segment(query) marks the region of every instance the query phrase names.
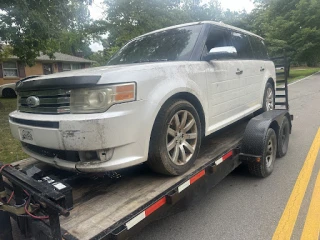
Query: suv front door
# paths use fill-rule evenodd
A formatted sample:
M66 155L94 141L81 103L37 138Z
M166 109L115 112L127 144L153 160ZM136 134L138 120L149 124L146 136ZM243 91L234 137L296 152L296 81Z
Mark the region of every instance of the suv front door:
M242 85L241 80L242 79L241 72L243 68L242 59L220 59L218 60L213 60L206 63L207 85L209 119L208 126L208 132L210 133L228 125L236 120L244 105L243 92L239 91ZM229 31L225 29L211 26L205 45L203 55L206 55L212 48L228 46L232 46L231 36Z

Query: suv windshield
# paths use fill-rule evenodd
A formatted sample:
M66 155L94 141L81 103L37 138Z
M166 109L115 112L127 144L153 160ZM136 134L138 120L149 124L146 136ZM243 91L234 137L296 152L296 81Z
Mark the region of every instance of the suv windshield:
M133 63L145 62L168 61L184 61L189 60L193 49L202 27L202 25L193 25L191 26L181 27L159 32L136 38L128 43L115 54L108 63L108 65L128 64Z

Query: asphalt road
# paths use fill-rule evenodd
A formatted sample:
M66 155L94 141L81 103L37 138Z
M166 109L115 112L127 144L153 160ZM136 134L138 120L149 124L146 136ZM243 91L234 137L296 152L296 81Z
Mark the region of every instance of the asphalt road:
M320 124L320 73L289 86L290 104L290 112L294 115L293 130L290 140L288 153L285 157L276 161L274 172L268 178L258 179L250 176L245 168L241 167L236 170L205 195L198 197L196 201L191 202L184 211L152 223L133 238L139 240L150 239L155 240L160 239L175 240L196 239L243 240L272 239L281 217L309 151ZM291 239L300 239L308 210L317 174L320 169L320 156L318 156L315 163L307 190L304 196L298 216L293 230ZM15 239L22 239L15 225L13 224Z
M290 140L288 153L285 157L277 160L272 175L264 179L257 179L249 176L245 169L241 168L235 171L199 200L190 204L186 210L177 214L155 222L148 226L134 238L135 240L150 239L156 240L169 239L211 239L228 240L232 239L243 240L272 239L278 224L305 160L320 124L320 72L302 81L289 85L290 111L294 116L293 129ZM300 239L308 210L316 178L320 168L320 156L318 155L314 166L309 184L301 205L300 211L295 224L291 239Z

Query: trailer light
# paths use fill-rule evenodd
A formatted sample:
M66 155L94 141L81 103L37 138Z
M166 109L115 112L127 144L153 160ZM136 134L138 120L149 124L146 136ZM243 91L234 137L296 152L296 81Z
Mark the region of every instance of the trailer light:
M260 156L259 158L258 156L256 159L256 163L257 161L259 163L261 160Z

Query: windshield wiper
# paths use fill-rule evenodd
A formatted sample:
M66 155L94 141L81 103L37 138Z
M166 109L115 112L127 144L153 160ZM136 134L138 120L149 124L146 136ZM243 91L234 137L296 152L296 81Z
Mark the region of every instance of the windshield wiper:
M132 62L135 63L151 62L155 62L168 61L168 59L141 59L137 61Z

